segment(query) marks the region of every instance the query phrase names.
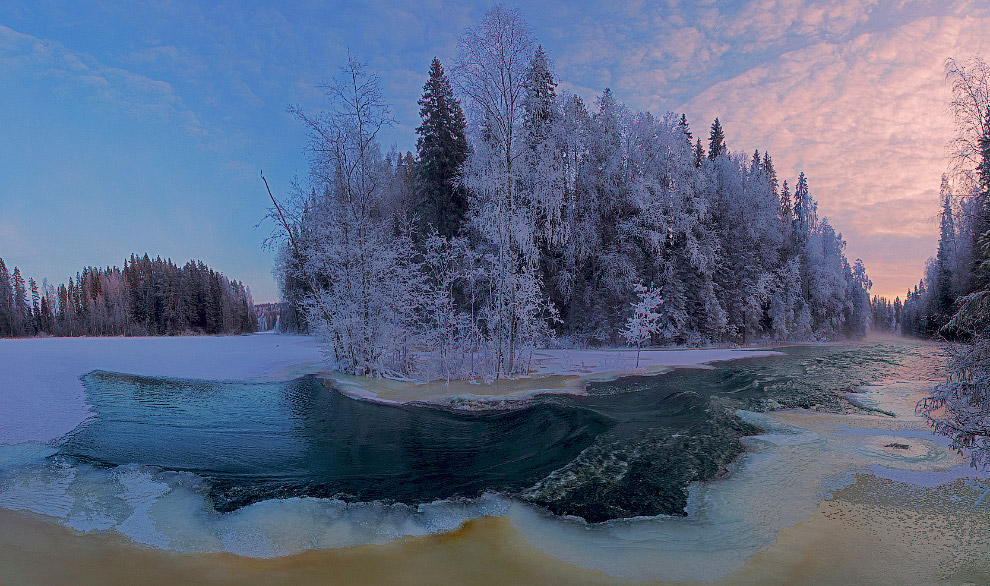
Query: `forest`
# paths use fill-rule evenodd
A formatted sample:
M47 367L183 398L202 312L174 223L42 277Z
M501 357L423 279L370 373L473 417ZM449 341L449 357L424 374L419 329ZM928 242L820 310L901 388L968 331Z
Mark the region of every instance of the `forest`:
M978 56L965 61L946 60L946 76L952 91L950 107L956 121L956 135L950 146L950 172L942 177L940 193L941 201L937 255L928 261L923 278L906 296L904 301L879 299L872 301L876 329L950 342L947 346L950 357L948 376L918 408L938 432L951 437L953 448L969 450L972 454L973 464L990 465L990 67Z
M198 261L190 261L180 267L171 261L131 254L122 267L85 268L66 284L52 285L45 281L39 284L32 278L25 280L16 266L11 274L0 258L0 337L53 336L134 336L200 334L236 334L256 332L258 322L249 290L240 281L232 281Z
M281 328L322 335L335 368L353 374L455 378L482 376L491 379L524 371L533 348L543 346L697 346L791 340L811 341L863 336L871 322L870 281L862 261L848 262L842 237L819 212L803 172L791 183L778 176L770 153L734 148L718 118L697 137L685 114L638 112L623 105L607 88L591 103L558 88L553 63L517 11L497 5L462 35L451 71L434 58L423 89L415 153L384 152L376 136L394 121L380 91L381 80L353 55L326 87L327 111L313 113L289 109L309 131L310 172L283 201L273 196L270 216L277 226L269 242L278 252L276 271L285 307L280 320Z

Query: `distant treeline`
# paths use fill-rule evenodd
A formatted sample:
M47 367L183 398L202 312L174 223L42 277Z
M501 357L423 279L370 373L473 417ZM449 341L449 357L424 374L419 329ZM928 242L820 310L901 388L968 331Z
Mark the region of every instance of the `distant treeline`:
M249 290L240 281L232 281L198 261L191 260L181 267L171 261L132 254L122 267L85 268L66 284L52 285L45 281L41 284L30 278L26 282L17 267L10 273L0 258L0 337L23 337L39 335L70 336L122 336L201 334L237 334L257 332L258 322Z
M282 303L263 303L254 305L254 309L258 322L258 331L271 331L276 329L280 324L280 318L286 304Z

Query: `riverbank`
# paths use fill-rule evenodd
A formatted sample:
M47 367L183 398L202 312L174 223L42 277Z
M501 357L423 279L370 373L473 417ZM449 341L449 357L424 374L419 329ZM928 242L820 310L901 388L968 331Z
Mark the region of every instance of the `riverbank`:
M781 531L771 546L748 559L740 569L715 581L639 581L624 579L555 559L526 539L507 517L483 517L469 521L453 532L394 541L388 544L306 552L272 559L247 558L229 554L183 554L138 546L113 533L78 534L40 515L0 510L0 583L22 586L133 584L207 586L274 586L320 584L351 585L465 586L490 584L586 586L633 584L656 586L677 584L770 585L894 584L907 586L990 584L990 566L984 539L990 530L986 508L965 510L980 498L980 490L961 481L919 491L919 506L906 511L895 495L918 488L865 475L820 504L810 518Z
M576 462L543 487L572 500L565 491L623 478L638 487L656 471L640 427L652 427L671 405L655 385L672 385L691 404L717 386L720 405L748 405L757 410L807 401L828 408L819 398L855 390L857 401L895 416L860 411L845 414L796 409L769 412L737 411L739 418L765 432L740 439L746 451L729 466L732 474L689 486L685 517L652 516L592 523L556 516L523 500L488 494L476 499L448 499L414 506L308 497L265 500L226 514L212 508L204 478L135 464L107 469L76 462L41 444L0 445L0 521L0 584L174 583L205 584L306 584L327 582L343 584L620 584L624 583L815 584L845 583L958 584L990 582L987 549L990 477L972 470L914 415L913 405L937 377L941 363L935 346L909 340L880 343L789 348L783 355L597 384L585 395L537 399L555 404L568 403L606 413L617 422L615 438ZM244 338L240 360L177 353L156 363L149 355L138 366L207 372L218 364L253 372L256 381L295 377L303 367L259 346L256 361L238 367L252 345L279 341ZM63 422L62 407L74 405L63 398L50 404L44 416ZM77 366L86 362L85 353L75 349L68 358ZM238 345L226 340L211 349L230 351ZM299 410L299 402L274 405Z

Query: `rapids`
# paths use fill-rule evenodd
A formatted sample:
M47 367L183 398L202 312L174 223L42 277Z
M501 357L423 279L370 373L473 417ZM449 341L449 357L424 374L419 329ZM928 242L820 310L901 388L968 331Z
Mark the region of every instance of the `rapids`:
M389 404L347 397L312 376L281 384L138 377L97 371L84 378L92 416L54 445L32 443L0 446L0 507L46 514L81 532L113 530L143 544L184 552L230 552L262 558L317 548L338 548L452 531L468 520L491 515L507 519L532 546L562 561L629 579L723 580L773 544L784 531L818 516L824 503L851 496L902 511L915 511L932 492L952 487L956 510L974 513L971 523L988 518L987 474L973 470L914 414L914 403L941 377L944 359L936 345L908 341L785 347L784 354L591 384L583 395L539 395L508 408L463 410L434 404ZM979 573L987 545L964 532L955 571Z

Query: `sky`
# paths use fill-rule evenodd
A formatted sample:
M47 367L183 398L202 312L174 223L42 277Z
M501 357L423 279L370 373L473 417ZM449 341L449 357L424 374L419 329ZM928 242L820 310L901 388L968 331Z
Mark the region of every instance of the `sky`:
M61 2L5 0L0 13L0 259L39 281L64 282L85 266L120 266L132 251L184 262L194 258L251 287L256 302L276 301L278 293L271 271L274 254L262 245L275 226L264 218L270 203L259 173L263 169L276 195L287 196L293 178L307 174L306 132L286 110L290 104L315 113L327 104L319 85L333 79L349 52L379 73L397 123L381 136L384 146L414 151L419 99L433 56L453 65L459 37L490 8L491 2L428 0L415 2L365 1L233 2L144 1ZM917 283L937 243L940 176L947 170L946 144L954 134L943 67L946 58L990 57L990 4L982 0L761 0L580 3L566 0L514 4L553 61L559 89L577 93L590 103L607 87L633 110L686 113L696 135L706 136L713 118L720 117L731 152L770 151L780 176L793 184L803 170L820 210L848 242L847 257L864 259L876 294L893 298Z

